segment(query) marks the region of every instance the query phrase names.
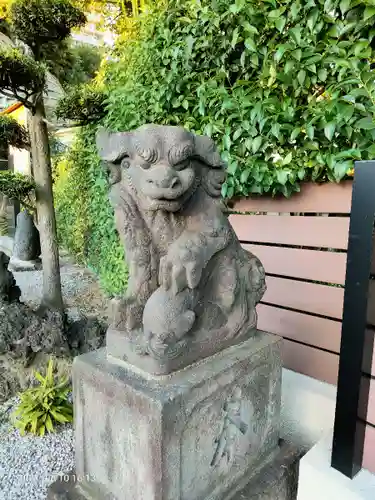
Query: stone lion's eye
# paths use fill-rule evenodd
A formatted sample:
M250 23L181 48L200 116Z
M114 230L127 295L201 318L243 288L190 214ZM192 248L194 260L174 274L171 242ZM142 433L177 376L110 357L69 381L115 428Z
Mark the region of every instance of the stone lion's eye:
M124 169L128 169L130 165L129 158L127 155L126 157L122 159L121 163L121 167Z
M175 165L174 164L174 169L178 171L180 171L188 167L190 163L190 160L187 159Z
M141 162L140 165L140 167L144 170L148 170L150 167L150 163L145 162Z

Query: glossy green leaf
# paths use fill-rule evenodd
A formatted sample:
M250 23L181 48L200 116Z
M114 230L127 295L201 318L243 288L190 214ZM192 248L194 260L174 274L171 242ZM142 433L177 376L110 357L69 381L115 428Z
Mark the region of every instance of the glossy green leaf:
M300 85L303 86L305 82L306 76L306 71L304 70L300 70L297 75L297 79Z
M245 184L247 181L251 173L251 171L250 169L246 169L241 173L240 180L242 184Z
M236 162L232 162L234 163L230 163L227 168L227 172L232 175L234 175L236 171L238 166Z
M256 45L254 39L250 37L247 37L245 41L245 47L249 50L255 52L256 52Z
M287 46L285 45L280 45L275 53L274 59L278 64L280 62L287 48Z
M248 21L243 21L245 22L241 23L245 31L254 35L257 34L259 34L259 32L257 28L249 23Z
M259 58L257 54L256 53L252 53L250 56L250 60L253 66L258 67L259 63Z
M340 5L340 9L343 15L344 14L350 9L350 8L352 0L341 0Z
M233 135L233 140L235 141L240 138L243 132L244 131L240 128L236 130Z
M232 142L230 137L227 133L226 135L224 135L223 141L225 149L229 150L231 146Z
M291 72L294 68L295 66L295 62L291 60L288 60L286 63L284 68L284 72L287 74Z
M324 133L328 140L331 141L333 137L335 132L336 126L334 122L330 122L324 126Z
M325 82L327 78L328 74L328 73L327 69L323 68L318 71L318 76L319 80Z
M260 148L262 144L262 137L260 136L258 136L254 138L252 142L252 152L255 154Z
M239 31L237 27L233 32L231 44L232 48L234 48L237 44L239 37Z
M300 61L302 57L302 53L301 49L297 49L295 50L291 53L292 57L298 61Z
M361 119L356 122L355 127L360 129L369 130L375 129L375 122L373 118L369 117L366 117Z
M297 26L295 27L290 29L289 32L292 37L297 44L298 45L300 45L301 44L302 28L301 26Z
M365 56L365 50L367 49L369 42L367 41L358 41L358 42L354 44L354 55L358 57L359 55Z
M337 182L338 182L344 178L348 171L352 168L353 164L352 162L339 162L335 163L334 168L334 175Z
M282 164L283 166L288 165L291 163L293 156L292 152L290 152L290 154L289 152L283 160L282 159Z
M287 182L289 174L289 172L284 170L277 170L276 172L277 182L283 185Z
M278 31L281 33L284 29L286 22L286 18L282 16L275 20L275 25Z
M302 181L304 178L306 174L306 170L303 168L299 168L299 169L297 173L298 178Z
M296 128L292 131L291 136L291 141L294 141L298 136L301 132L301 129L300 128Z
M306 130L307 136L310 140L313 140L315 134L315 130L313 126L309 124L309 125L306 126Z
M367 20L374 16L375 16L375 6L367 6L364 12L364 20Z

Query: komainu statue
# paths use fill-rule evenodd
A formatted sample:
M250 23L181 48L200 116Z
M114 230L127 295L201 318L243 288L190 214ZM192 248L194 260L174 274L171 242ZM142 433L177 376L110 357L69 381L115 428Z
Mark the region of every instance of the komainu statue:
M112 324L107 333L107 352L110 357L119 358L154 374L166 374L249 338L256 333L257 316L255 308L265 292L265 276L263 266L255 256L242 248L222 208L221 187L225 179L225 167L211 138L193 134L179 127L148 125L131 132L112 133L102 129L98 131L97 142L99 154L109 174L110 196L115 212L117 229L125 247L125 254L129 269L129 281L126 295L115 300Z

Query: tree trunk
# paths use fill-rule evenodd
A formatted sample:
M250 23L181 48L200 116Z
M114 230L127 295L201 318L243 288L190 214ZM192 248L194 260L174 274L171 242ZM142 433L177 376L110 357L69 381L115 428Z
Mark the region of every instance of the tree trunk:
M53 198L52 183L52 173L50 152L47 127L45 123L45 110L42 96L36 100L31 120L30 135L32 154L34 179L36 184L36 196L37 226L39 230L41 243L41 253L43 268L43 295L42 308L46 308L63 312L63 302L61 288L59 257L57 239L56 223Z

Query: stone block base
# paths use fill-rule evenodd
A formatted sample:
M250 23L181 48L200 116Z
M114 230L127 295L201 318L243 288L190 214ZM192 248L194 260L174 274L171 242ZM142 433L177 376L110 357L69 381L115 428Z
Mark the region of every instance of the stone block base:
M239 489L222 497L222 500L297 500L299 460L300 456L298 451L291 446L284 443L280 447L279 451L276 455L273 460L263 466L248 482L245 486L241 485ZM113 500L112 496L99 496L94 492L90 494L85 493L80 487L81 478L74 473L71 473L61 477L50 486L47 500ZM120 500L134 500L124 492Z
M120 361L115 362L104 349L75 358L73 366L73 379L76 446L76 479L80 486L71 483L71 491L88 499L109 500L235 500L255 499L291 500L288 476L276 473L279 464L288 469L284 462L290 453L278 448L281 398L281 339L259 331L253 338L181 370L165 376L152 376ZM282 496L267 497L264 489L274 483L279 485L274 487ZM245 486L251 479L251 488Z

